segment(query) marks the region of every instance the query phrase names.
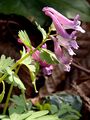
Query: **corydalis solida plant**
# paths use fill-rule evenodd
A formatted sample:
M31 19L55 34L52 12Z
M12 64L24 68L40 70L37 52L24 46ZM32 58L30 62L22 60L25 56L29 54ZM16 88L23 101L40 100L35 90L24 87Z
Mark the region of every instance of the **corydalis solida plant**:
M62 64L65 71L70 71L70 65L72 61L72 56L76 54L75 53L73 50L74 49L78 49L79 46L78 45L76 41L77 36L76 35L77 31L79 31L83 33L85 33L85 30L82 29L80 25L81 22L79 20L79 15L76 15L74 19L75 20L70 20L54 9L50 7L44 7L42 11L48 16L52 19L54 26L55 26L57 35L54 37L55 36L51 36L51 38L54 42L54 50L57 57L60 61L61 65ZM72 31L69 35L66 30L67 29L72 29ZM61 47L62 45L62 49Z
M41 44L38 48L35 48L32 46L29 47L27 44L24 44L26 48L27 53L29 53L29 52L34 50L34 53L32 53L32 57L34 61L36 61L40 64L42 71L44 74L45 75L50 75L52 74L53 64L59 63L64 67L62 68L66 71L70 71L70 65L73 59L73 55L75 55L74 49L78 49L79 46L78 45L76 41L77 35L76 36L77 31L79 31L83 33L86 31L82 29L80 25L79 16L80 15L75 15L77 16L73 19L75 20L70 20L54 9L50 7L44 7L42 11L48 16L51 18L56 29L56 36L48 34L46 34L44 30L43 29L43 28L38 27L44 37L43 36L43 40ZM52 38L50 39L53 40L54 44L54 51L53 56L51 52L47 50L47 46L46 46L45 42L48 41L48 38ZM26 41L24 40L23 42L22 37L18 36L20 37L19 42L24 43ZM72 32L69 34L67 31L67 29L72 29ZM57 62L55 63L55 60L60 62ZM43 50L43 54L42 52ZM51 63L50 61L51 59Z
M68 19L64 16L52 8L48 7L44 7L43 10L47 16L49 16L52 20L56 29L56 36L52 35L49 34L51 33L45 34L44 35L45 31L41 28L39 26L39 30L42 32L43 36L43 39L40 45L36 48L35 48L32 46L29 38L25 31L19 31L19 42L23 43L26 49L27 50L21 53L23 53L20 59L11 67L7 70L11 73L9 74L7 72L0 78L0 82L1 82L9 75L9 77L11 77L12 76L14 80L19 88L22 90L25 90L25 88L23 84L20 80L17 74L20 66L22 64L26 65L29 69L31 76L32 82L35 86L36 74L37 76L37 70L35 62L37 62L40 64L41 68L42 71L44 75L50 75L52 74L53 64L57 64L60 63L63 67L64 70L69 71L70 71L70 63L71 65L73 55L75 55L73 49L78 49L78 46L76 40L76 32L79 31L83 33L85 32L80 26L79 15L78 15L73 19L75 20L70 20ZM54 44L54 53L49 50L47 50L47 47L43 46L48 39L48 38L52 38L50 39L53 40ZM8 94L8 95L4 111L3 113L5 113L8 105L8 100L9 102L11 92L14 85L13 81L11 81L12 83L10 88L11 88ZM72 31L69 35L66 30L67 29L72 29ZM28 60L27 62L27 58L29 58ZM18 66L18 71L17 69ZM10 83L10 80L9 81Z

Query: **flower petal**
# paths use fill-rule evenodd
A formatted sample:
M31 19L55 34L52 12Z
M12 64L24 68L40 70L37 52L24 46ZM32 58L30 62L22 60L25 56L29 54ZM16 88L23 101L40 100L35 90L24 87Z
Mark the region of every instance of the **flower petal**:
M74 19L75 20L71 20L66 17L54 9L50 7L44 7L43 10L44 13L45 11L45 14L52 18L50 15L51 14L47 14L49 13L53 14L64 27L68 29L74 29L83 33L85 33L85 30L80 27L81 22L79 21L80 17L79 15L76 15Z

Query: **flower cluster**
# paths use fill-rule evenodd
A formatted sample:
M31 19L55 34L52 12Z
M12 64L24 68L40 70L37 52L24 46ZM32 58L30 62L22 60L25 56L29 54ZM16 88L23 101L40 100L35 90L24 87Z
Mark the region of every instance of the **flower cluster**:
M51 36L51 38L54 42L54 51L57 57L60 61L60 62L62 65L65 71L70 71L70 65L72 61L72 56L76 54L75 53L73 50L74 49L78 49L79 46L78 45L76 41L76 36L77 38L76 34L78 30L79 31L83 33L85 33L85 30L82 29L80 25L79 16L80 15L75 15L77 16L73 19L75 20L70 20L54 9L50 7L44 7L42 11L48 16L51 18L56 29L56 34L58 34L54 37L55 36ZM69 34L67 33L67 29L72 29L72 32Z
M70 20L58 12L54 9L50 7L44 7L42 11L48 16L51 18L56 29L56 33L55 37L54 35L49 35L48 37L52 39L50 40L53 40L54 44L54 54L55 56L49 54L49 57L51 56L51 58L46 58L48 59L49 59L49 60L49 62L45 62L48 61L46 60L46 61L41 59L40 54L41 56L41 51L39 50L41 49L45 49L45 50L47 49L47 45L45 44L46 40L45 41L40 49L34 48L31 44L32 50L36 50L35 51L32 55L32 57L35 61L39 62L40 65L43 73L45 74L43 75L50 75L52 74L53 66L53 62L50 62L50 61L53 57L53 59L57 59L56 61L58 60L61 65L65 71L70 71L70 65L72 61L73 57L73 55L75 55L74 49L78 49L79 46L78 45L76 41L77 36L76 35L77 31L79 31L83 33L86 32L81 28L79 19L79 15L75 15L77 16L73 19L75 20ZM42 27L41 29L39 25L39 30L41 31L44 36L43 40L44 39L48 38L45 36L47 36L46 33ZM28 51L28 54L31 48L28 46L27 42L25 45L27 53ZM19 38L18 41L20 43L25 43L24 39L22 42ZM70 34L66 31L69 29L71 30L71 33ZM27 34L26 37L27 39ZM21 38L22 40L22 37Z

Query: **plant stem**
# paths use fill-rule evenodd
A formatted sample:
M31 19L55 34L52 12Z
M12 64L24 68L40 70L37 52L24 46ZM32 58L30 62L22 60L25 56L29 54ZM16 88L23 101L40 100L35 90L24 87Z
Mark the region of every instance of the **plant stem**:
M14 83L13 81L10 86L10 87L7 97L4 108L3 113L4 114L5 114L8 106L11 94L13 89ZM17 69L15 71L16 75L17 74L20 68L20 64Z
M38 45L32 52L31 54L31 51L28 53L23 57L16 62L11 68L11 70L15 69L20 63L28 57L30 56L28 55L31 55L43 45L46 41L47 37L46 38L46 39L41 42L42 43ZM0 84L8 75L8 73L5 73L0 79Z
M27 57L29 57L29 55L31 55L37 50L45 43L49 35L49 34L47 34L46 39L43 40L43 41L41 42L41 44L38 45L34 50L32 51L32 54L31 51L28 53L25 56L18 60L11 68L11 70L15 69L18 66L19 68L16 69L15 72L17 74L20 67L20 64L22 61L25 60ZM5 114L8 106L8 103L9 103L10 97L13 89L13 86L14 86L14 82L12 82L11 86L10 86L9 92L8 92L7 99L6 99L5 107L4 107L3 114ZM8 73L6 73L0 78L0 82L2 82L8 76ZM19 66L18 65L19 65ZM24 95L24 94L23 95Z
M14 82L13 82L10 87L7 98L5 104L4 111L3 109L3 114L5 114L7 109L10 98L13 88Z
M28 55L31 55L37 50L46 42L49 35L50 35L50 30L49 32L44 40L42 40L41 44L40 44L32 51L31 51L28 53L23 57L16 62L16 63L9 69L14 70L17 66L19 67L15 70L16 75L17 74L19 70L20 67L20 63L28 57L30 56ZM5 104L4 111L3 109L3 114L5 114L8 106L11 94L13 89L14 83L13 81L12 83L9 90ZM8 73L6 73L0 78L0 82L2 82L8 75ZM22 91L23 97L25 97L23 92ZM18 66L18 65L19 65L19 66Z

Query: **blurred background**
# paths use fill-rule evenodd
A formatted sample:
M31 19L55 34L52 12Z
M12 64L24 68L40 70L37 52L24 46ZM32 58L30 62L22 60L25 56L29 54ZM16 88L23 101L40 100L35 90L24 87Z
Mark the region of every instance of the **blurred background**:
M63 91L67 91L67 92L76 94L80 95L83 101L83 107L82 111L83 115L82 120L89 120L90 118L90 66L90 0L38 0L0 0L0 55L5 54L6 56L10 56L16 60L19 59L20 55L19 51L23 48L22 47L17 41L18 37L18 31L21 30L26 30L32 42L32 45L36 47L41 41L42 39L42 35L35 25L35 21L43 27L47 31L52 22L50 18L44 15L43 11L42 13L42 8L46 6L52 7L67 17L71 19L73 19L76 14L80 14L80 19L82 23L82 28L85 29L86 33L84 34L78 33L78 36L77 41L79 45L79 50L75 52L78 54L74 57L74 58L73 62L71 66L71 71L68 73L63 71L60 65L56 66L53 72L52 76L47 77L40 75L37 81L37 88L39 91L38 95L35 92L32 85L28 80L29 78L29 74L26 68L22 67L19 72L19 75L24 83L27 89L26 94L28 98L31 97L31 98L39 96L39 97L43 97L46 95L57 92ZM18 94L19 94L17 88L14 88L13 93ZM48 42L47 44L50 45L51 50L52 48L53 44ZM6 84L7 88L6 91L9 89L9 85ZM0 105L1 108L4 105ZM23 73L23 78L22 76Z

